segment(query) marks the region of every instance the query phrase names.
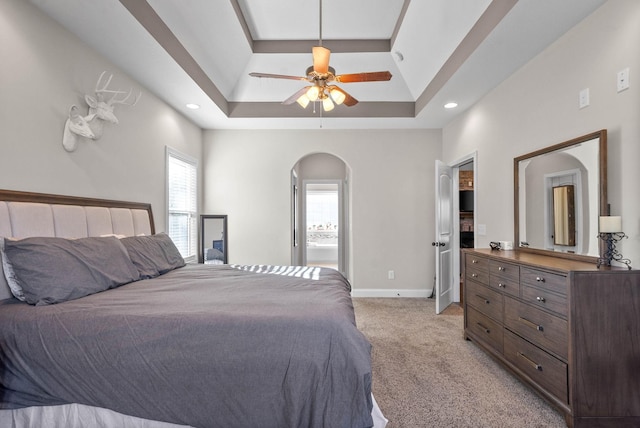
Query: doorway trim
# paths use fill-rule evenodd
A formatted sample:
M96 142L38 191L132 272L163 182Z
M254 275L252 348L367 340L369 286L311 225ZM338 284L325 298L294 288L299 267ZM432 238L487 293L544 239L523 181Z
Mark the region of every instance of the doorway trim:
M477 242L477 205L478 183L478 170L477 151L473 152L454 161L448 164L453 170L453 194L459 194L459 171L461 166L473 162L474 214L473 219L474 241L474 248ZM454 278L458 278L458 283L461 275L460 240L460 215L459 198L453 198L453 240L452 244L453 258L453 265L452 274ZM454 287L453 302L461 302L460 287Z
M351 167L340 155L327 151L315 151L304 154L292 165L290 179L290 197L292 206L291 213L291 259L293 265L303 265L302 245L306 244L304 227L302 221L305 212L302 204L305 197L303 181L308 180L341 180L342 186L342 195L341 200L342 204L341 213L344 225L338 230L342 233L342 273L349 280L353 279L349 277L353 273L352 258L353 258L351 240L351 208L352 204L351 185ZM307 158L317 155L324 155L335 159L338 163L329 162L327 165L315 163L315 167L306 164Z

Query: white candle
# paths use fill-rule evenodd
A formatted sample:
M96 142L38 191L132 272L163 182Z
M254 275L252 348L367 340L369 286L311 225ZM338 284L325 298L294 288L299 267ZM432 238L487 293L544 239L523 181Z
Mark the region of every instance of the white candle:
M600 233L613 233L622 232L621 220L621 216L601 216L599 224Z

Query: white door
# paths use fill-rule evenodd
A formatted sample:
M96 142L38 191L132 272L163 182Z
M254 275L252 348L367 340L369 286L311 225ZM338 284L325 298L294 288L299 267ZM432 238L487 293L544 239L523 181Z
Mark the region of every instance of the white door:
M435 191L436 197L436 212L435 241L431 244L435 247L436 285L436 313L441 313L444 309L450 305L453 300L454 285L453 270L453 252L452 248L453 240L453 203L452 199L453 189L453 169L436 159L436 187Z

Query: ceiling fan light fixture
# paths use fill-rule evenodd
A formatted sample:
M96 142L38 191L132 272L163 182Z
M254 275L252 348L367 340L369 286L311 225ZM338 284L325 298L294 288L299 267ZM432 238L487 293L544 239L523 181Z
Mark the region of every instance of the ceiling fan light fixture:
M376 82L389 81L392 76L389 71L367 72L343 74L337 75L335 69L329 65L331 53L329 49L322 46L322 0L318 0L320 9L319 14L320 20L319 27L320 31L318 45L312 47L313 64L306 69L306 77L254 72L248 74L253 77L296 80L308 82L312 85L301 88L281 104L290 105L296 102L304 109L311 102L322 101L324 111L332 111L336 105L345 105L352 108L359 101L339 87L329 84L333 82L342 83L367 82ZM403 59L402 54L396 50L399 60Z
M310 101L306 94L301 95L296 101L302 108L306 108L310 102Z
M319 90L319 86L315 85L309 88L306 93L306 97L311 101L316 101L318 98L320 92Z
M346 95L340 90L336 87L332 87L329 92L330 95L336 105L342 105L346 98Z
M321 74L325 74L329 72L329 68L330 50L321 46L312 47L313 65L313 69L316 73Z
M332 102L330 97L325 95L325 96L322 101L323 103L323 108L326 112L330 111L334 109L334 103Z

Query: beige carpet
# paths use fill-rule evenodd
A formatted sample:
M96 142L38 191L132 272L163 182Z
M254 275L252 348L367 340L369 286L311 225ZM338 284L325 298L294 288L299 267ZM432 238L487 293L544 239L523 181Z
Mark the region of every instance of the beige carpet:
M434 299L384 298L353 298L358 327L372 343L373 393L385 417L389 419L388 428L451 427L485 428L566 427L563 416L527 388L476 347L473 343L463 339L463 320L461 308L452 308L443 315L435 315L435 303Z

